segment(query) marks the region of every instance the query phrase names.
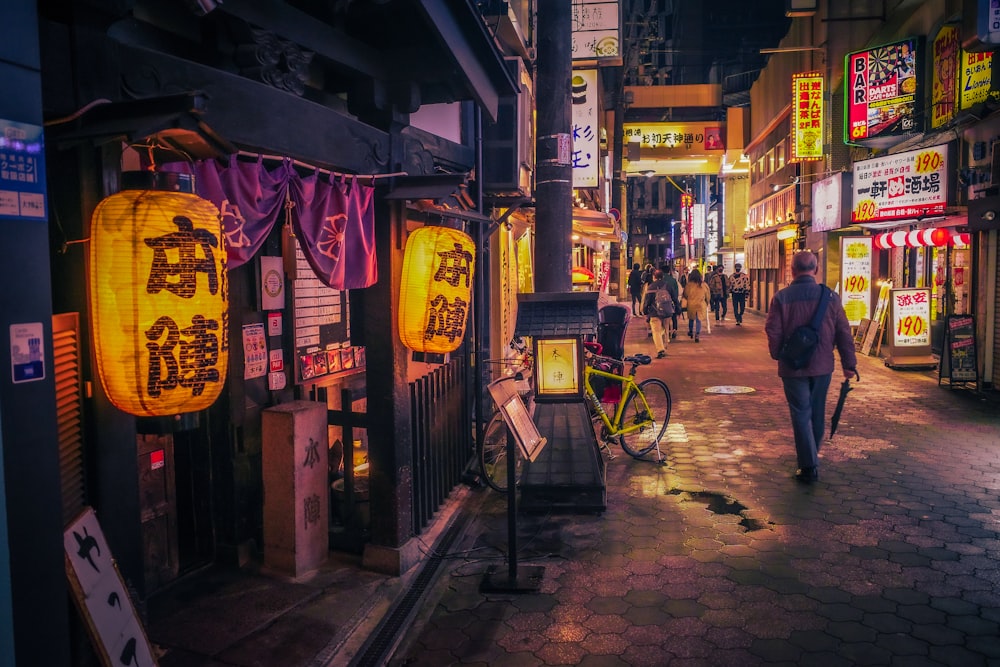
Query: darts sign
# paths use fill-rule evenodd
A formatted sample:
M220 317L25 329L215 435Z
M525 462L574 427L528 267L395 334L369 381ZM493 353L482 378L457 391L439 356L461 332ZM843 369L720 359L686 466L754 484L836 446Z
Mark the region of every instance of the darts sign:
M910 38L868 50L846 54L845 63L845 77L846 81L844 143L881 148L892 146L906 136L921 131L921 109L923 71L922 60L923 40L918 38Z

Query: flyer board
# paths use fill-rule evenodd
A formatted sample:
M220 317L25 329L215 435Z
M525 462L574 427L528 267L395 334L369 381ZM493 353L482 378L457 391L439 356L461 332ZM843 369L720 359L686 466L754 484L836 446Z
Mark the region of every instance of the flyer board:
M973 314L966 315L950 315L946 317L945 332L945 343L940 362L939 381L946 379L951 383L978 383L977 354L975 336L975 320Z

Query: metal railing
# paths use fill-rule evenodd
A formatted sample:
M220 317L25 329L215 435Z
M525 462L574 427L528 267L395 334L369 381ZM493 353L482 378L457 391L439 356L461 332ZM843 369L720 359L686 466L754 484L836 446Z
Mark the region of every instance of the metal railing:
M466 371L467 359L463 356L454 356L450 362L439 367L427 375L409 384L411 409L411 427L413 478L412 498L413 502L412 525L414 534L420 535L453 489L461 482L463 470L472 453L471 412L466 396Z

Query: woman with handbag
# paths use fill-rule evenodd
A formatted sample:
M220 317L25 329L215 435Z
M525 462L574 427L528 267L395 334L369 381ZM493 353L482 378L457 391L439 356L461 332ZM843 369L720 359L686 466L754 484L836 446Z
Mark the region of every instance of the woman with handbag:
M688 320L688 336L694 338L695 342L700 342L700 336L702 325L702 321L707 319L708 308L711 298L711 293L708 285L704 283L701 272L697 269L693 269L688 276L687 283L684 288L683 296L687 304L686 309Z

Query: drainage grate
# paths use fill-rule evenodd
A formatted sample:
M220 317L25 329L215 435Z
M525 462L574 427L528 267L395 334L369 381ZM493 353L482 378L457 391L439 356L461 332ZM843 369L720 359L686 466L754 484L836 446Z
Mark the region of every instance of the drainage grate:
M407 628L421 600L434 579L444 559L441 553L445 555L464 528L466 521L466 513L463 509L459 514L453 524L446 530L439 543L422 567L409 588L379 624L373 634L361 648L357 657L350 663L350 667L364 667L384 665L388 656L395 648L403 631Z

